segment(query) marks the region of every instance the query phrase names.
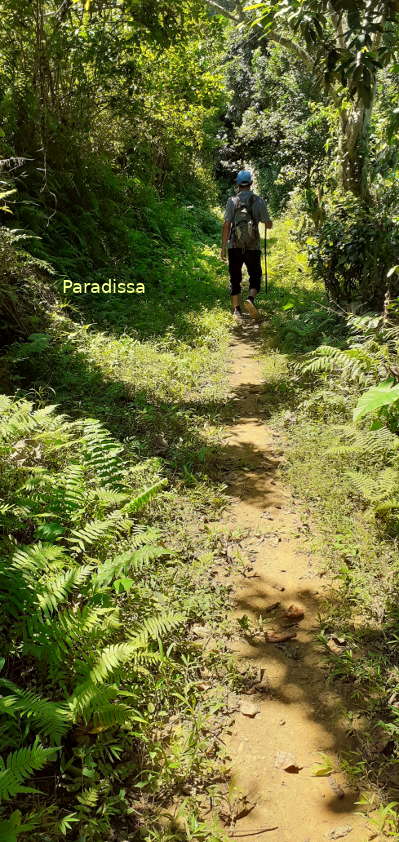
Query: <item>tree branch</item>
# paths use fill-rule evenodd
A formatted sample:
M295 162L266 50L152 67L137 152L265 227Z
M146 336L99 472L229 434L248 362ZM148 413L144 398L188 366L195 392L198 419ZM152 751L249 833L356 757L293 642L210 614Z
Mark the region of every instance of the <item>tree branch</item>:
M226 8L219 3L215 0L205 0L206 4L216 9L222 14L232 20L236 23L240 23L240 20Z
M266 39L274 41L297 55L305 64L309 68L313 69L313 62L311 57L303 47L288 38L283 36L276 32L264 32L263 28L259 23L256 28L256 29L261 31ZM234 14L215 0L206 0L207 4L217 9L224 15L236 23L241 23L241 17L237 18Z
M277 33L271 32L265 33L265 38L274 41L284 47L290 51L295 53L309 68L313 69L314 63L311 57L303 47L288 38L281 35Z
M329 2L330 13L330 17L336 32L336 41L338 45L341 49L345 48L345 43L343 26L342 15L343 14L339 15L334 9L331 2Z

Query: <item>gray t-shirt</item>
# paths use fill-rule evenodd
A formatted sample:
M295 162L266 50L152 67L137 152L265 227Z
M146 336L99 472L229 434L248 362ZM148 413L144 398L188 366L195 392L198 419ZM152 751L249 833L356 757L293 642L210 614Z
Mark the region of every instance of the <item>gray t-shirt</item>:
M262 198L254 194L254 201L252 207L252 213L254 221L256 224L256 245L253 246L251 250L260 250L260 237L257 223L271 221L266 203L263 198ZM225 211L224 222L233 222L235 213L236 206L234 198L230 197L227 202ZM245 201L252 195L252 190L241 190L238 195ZM228 241L228 248L232 248L236 247L236 243L234 241L234 229L231 229L230 238Z

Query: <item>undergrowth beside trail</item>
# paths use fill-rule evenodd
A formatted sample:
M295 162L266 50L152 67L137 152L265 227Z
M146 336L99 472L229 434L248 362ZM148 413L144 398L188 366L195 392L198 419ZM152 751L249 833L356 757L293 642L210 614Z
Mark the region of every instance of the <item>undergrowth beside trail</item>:
M38 288L38 305L18 327L16 308L8 315L20 338L7 346L1 368L8 395L1 396L0 467L2 481L0 563L3 596L0 608L0 742L4 762L0 772L0 838L6 842L20 840L100 842L116 837L149 840L221 840L224 834L203 818L218 801L226 771L219 735L222 715L228 708L228 692L239 680L223 647L229 586L215 583L216 572L229 563L225 548L228 536L216 523L226 498L216 468L222 417L227 396L225 370L228 338L224 271L208 233L219 223L210 213L204 230L202 209L180 239L175 226L179 211L170 214L169 242L157 251L159 283L148 286L144 297L77 298L61 305L60 296L42 297L47 269L11 248L12 284L31 266Z
M270 293L263 306L268 314L268 324L264 327L262 357L265 376L264 416L284 434L286 460L281 470L303 511L304 545L317 552L323 570L331 575L333 584L325 600L320 629L320 643L331 682L341 680L348 736L355 736L358 752L342 758L343 767L366 794L362 798L362 810L375 811L380 831L395 837L398 829L393 802L397 800L399 749L399 681L398 662L399 618L397 604L399 576L398 551L399 522L398 419L395 409L372 413L354 424L353 412L361 395L379 382L395 376L399 334L394 313L387 323L374 315L341 317L331 310L321 289L311 280L304 257L288 235L294 221L284 219L273 233L270 258ZM341 641L341 650L333 654L326 645L331 636Z

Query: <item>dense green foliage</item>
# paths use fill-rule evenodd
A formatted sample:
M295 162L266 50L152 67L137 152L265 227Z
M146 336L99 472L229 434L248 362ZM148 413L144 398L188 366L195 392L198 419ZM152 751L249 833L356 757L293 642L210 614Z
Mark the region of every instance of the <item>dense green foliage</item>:
M243 161L253 161L258 171L258 182L276 212L290 204L290 212L299 216L298 229L303 235L317 236L312 248L316 277L324 280L331 300L343 306L382 307L386 291L397 297L399 290L397 272L387 284L387 273L396 262L398 232L397 205L398 178L397 174L398 146L396 106L398 90L398 9L395 3L354 3L350 0L328 3L323 0L246 3L229 3L218 4L240 24L232 36L228 57L227 75L233 94L221 133L222 168L239 167ZM359 268L358 255L363 256L366 244L365 260Z
M225 587L214 577L226 558L226 536L215 520L225 501L219 459L226 400L226 268L217 258L220 222L217 201L231 191L233 173L243 165L254 166L258 189L281 220L270 239L271 290L265 302L265 415L291 434L286 476L313 514L319 545L336 578L336 590L324 613L321 644L332 627L347 641L344 658L329 658L330 673L348 684L347 717L365 715L369 724L359 739L364 758L350 774L366 773L387 794L398 752L397 593L399 380L397 311L398 279L398 4L344 0L276 0L251 4L226 0L127 0L115 3L11 0L1 3L0 118L1 177L0 284L1 395L0 400L0 836L3 841L102 842L116 838L218 842L223 834L203 819L206 806L217 804L225 772L216 738L215 714L225 707L225 691L238 681L228 657L218 651L218 640L228 629ZM145 293L93 292L93 286L111 282L145 286ZM373 759L372 729L380 721L390 752ZM196 640L195 624L205 625L216 641L209 651Z
M207 39L202 38L206 12L198 0L180 2L119 4L111 8L101 3L59 5L53 2L26 3L22 1L2 6L1 27L4 57L0 67L0 143L4 186L15 193L3 199L3 221L14 228L23 227L36 236L30 242L30 250L42 259L50 257L53 265L63 276L88 280L92 273L137 281L157 282L157 268L151 256L155 245L171 235L167 221L170 208L159 204L159 193L184 194L187 204L198 198L215 145L212 135L223 100L221 74L214 62L220 50L223 27L216 21L207 21ZM148 237L139 234L143 230L153 238L150 261Z

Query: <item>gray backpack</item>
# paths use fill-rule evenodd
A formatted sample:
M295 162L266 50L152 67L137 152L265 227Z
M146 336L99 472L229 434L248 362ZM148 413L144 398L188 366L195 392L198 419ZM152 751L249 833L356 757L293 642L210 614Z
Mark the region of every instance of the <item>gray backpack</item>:
M258 226L254 220L252 211L255 198L253 192L249 197L244 200L239 194L234 200L235 204L235 209L233 223L233 234L236 247L244 249L251 248L255 248L257 243Z

